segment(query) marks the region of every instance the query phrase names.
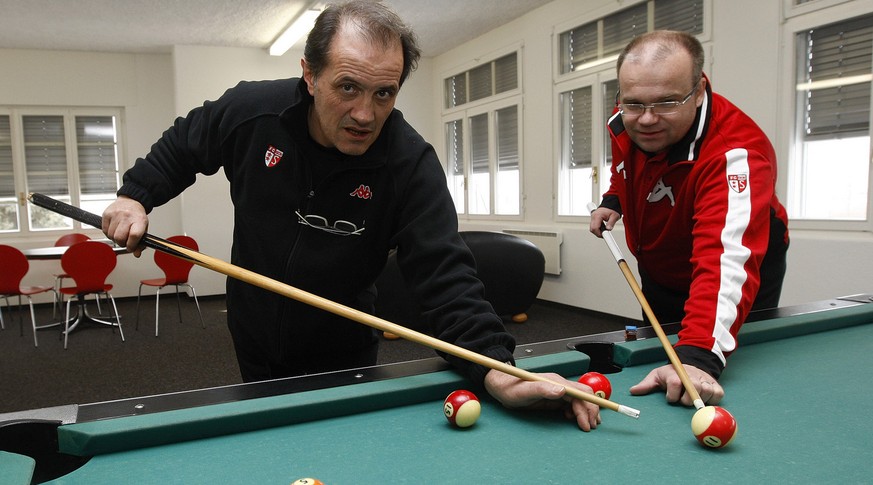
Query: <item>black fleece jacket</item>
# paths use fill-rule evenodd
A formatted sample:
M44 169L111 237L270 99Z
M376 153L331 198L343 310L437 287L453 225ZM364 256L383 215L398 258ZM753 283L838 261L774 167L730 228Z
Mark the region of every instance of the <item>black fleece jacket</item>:
M234 207L232 263L315 294L366 312L373 312L373 284L385 264L389 250L396 247L401 272L419 300L433 336L502 361L511 361L515 342L483 296L483 286L476 276L472 256L457 233L457 218L441 166L433 149L394 109L374 144L362 156L350 156L317 145L308 135L307 114L313 101L301 79L290 79L239 83L216 101L207 102L176 121L124 177L120 194L140 201L148 211L172 199L193 183L198 173L210 175L224 168ZM227 282L228 322L236 345L277 364L309 355L341 354L371 345L376 337L371 328L230 278ZM331 224L338 220L352 222L360 231L355 235L335 235L300 224L296 213L321 216ZM448 356L448 360L478 385L488 369Z

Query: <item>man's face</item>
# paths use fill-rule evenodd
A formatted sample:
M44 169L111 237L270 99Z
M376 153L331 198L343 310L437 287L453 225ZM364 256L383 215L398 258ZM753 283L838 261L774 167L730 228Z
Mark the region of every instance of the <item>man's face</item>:
M654 103L672 101L682 101L692 88L691 61L690 55L681 50L664 60L656 62L647 62L644 55L640 63L637 58L624 62L619 73L619 103L636 103L648 105ZM696 115L696 109L703 103L704 81L700 81L690 99L674 113L659 116L648 109L641 115L635 117L623 116L623 122L632 141L642 150L653 153L667 149L682 139L690 129Z
M399 40L388 49L373 45L352 29L342 28L332 43L328 63L319 75L315 76L303 61L304 78L308 85L309 92L314 98L314 104L309 116L309 127L312 138L324 147L335 148L346 155L360 155L366 152L378 136L387 118L393 109L400 86L399 80L403 69L403 54Z

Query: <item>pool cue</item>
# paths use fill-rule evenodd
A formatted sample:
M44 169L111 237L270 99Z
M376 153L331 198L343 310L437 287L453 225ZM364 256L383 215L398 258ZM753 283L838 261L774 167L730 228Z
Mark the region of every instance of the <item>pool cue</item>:
M184 259L205 268L309 305L366 325L381 331L393 333L403 338L442 352L516 377L523 380L544 382L563 387L568 395L620 413L633 418L639 418L640 411L558 383L542 376L432 337L366 313L332 301L213 257L198 252L146 233L142 239L142 245ZM76 207L37 193L30 193L28 199L34 204L81 222L99 228L103 227L101 217Z
M662 328L627 263L610 230L606 230L605 222L601 227L603 238L610 250L620 269L649 320L672 365L676 371L686 391L691 397L696 410L706 407L697 390L691 381L684 367ZM593 212L598 207L594 204L589 202L588 207L589 212Z

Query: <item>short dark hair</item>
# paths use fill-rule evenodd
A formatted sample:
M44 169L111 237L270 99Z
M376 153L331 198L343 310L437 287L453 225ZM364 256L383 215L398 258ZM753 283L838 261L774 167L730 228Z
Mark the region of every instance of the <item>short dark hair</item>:
M412 71L416 69L421 55L414 32L388 7L372 1L357 0L344 3L328 5L316 20L314 27L308 36L304 50L304 59L316 78L329 62L328 56L333 39L345 24L354 24L367 39L373 42L379 42L384 46L388 46L392 43L399 40L402 46L404 63L399 82L402 85Z
M696 37L686 32L666 30L656 30L636 37L627 44L620 54L617 61L617 73L619 72L627 56L642 46L653 44L657 45L656 55L666 57L675 52L678 47L686 52L692 57L692 77L693 85L697 85L701 78L705 59L703 47Z

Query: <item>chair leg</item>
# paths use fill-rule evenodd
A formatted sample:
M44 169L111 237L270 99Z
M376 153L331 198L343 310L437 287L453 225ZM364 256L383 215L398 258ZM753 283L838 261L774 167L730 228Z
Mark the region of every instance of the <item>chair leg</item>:
M201 322L202 328L206 329L205 328L205 324L203 320L201 309L196 294L194 287L189 284L187 284L188 288L190 288L193 297L195 301L195 302Z
M182 322L181 299L180 294L180 285L176 283L175 287L177 299L177 310L179 318L179 323L183 323Z
M59 297L60 293L60 289L62 285L62 277L57 276L55 281L54 288L54 292L53 311L52 318L54 319L56 316L56 312L61 314L62 308L62 299Z
M20 336L23 337L23 321L21 313L22 309L22 302L21 295L18 295L18 308L17 312L18 314L19 324Z
M37 333L37 327L35 319L35 314L31 296L27 296L29 305L32 323L33 334L34 342L34 346L38 348Z
M64 337L64 349L67 350L69 332L70 312L71 308L71 304L73 297L71 296L67 302L66 309Z
M116 304L114 299L111 294L107 292L106 295L108 297L112 304L117 324L121 338L122 342L126 341L125 340L122 327L120 316L118 312Z
M135 330L139 331L138 330L139 321L140 315L140 300L141 298L142 282L139 286L138 294L137 299L137 303L136 312L137 316L135 324Z
M156 298L155 311L156 315L155 320L155 337L158 337L159 333L159 299L160 291L162 287L158 287L156 291Z

